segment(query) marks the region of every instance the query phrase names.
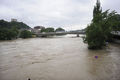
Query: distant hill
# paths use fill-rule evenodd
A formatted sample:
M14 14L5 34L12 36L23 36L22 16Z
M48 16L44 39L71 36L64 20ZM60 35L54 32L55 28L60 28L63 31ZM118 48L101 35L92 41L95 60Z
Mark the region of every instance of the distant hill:
M4 20L0 20L0 28L6 28L11 29L11 28L24 29L22 28L27 29L31 28L26 24L22 22L19 22L15 21L9 22Z

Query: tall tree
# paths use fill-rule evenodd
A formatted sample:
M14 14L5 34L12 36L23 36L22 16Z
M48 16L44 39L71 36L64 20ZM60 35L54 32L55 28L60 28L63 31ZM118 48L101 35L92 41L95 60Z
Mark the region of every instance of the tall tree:
M116 13L117 12L113 11L109 13L109 10L107 10L103 12L102 11L101 4L100 6L100 2L101 1L97 0L96 5L94 7L93 14L93 18L91 24L87 27L86 32L86 36L85 40L88 44L88 48L92 49L96 49L101 48L104 46L106 41L110 41L112 40L111 31L113 31L113 26L119 25L118 19L117 18L119 17L116 17Z
M102 8L99 0L97 0L96 5L94 7L93 13L93 17L92 21L96 23L96 22L100 22L101 18Z

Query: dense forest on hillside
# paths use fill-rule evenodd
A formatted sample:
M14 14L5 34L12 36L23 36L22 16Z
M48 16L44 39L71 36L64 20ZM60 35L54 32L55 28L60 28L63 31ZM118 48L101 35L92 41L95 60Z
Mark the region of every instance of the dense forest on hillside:
M20 35L21 36L21 38L28 38L31 37L32 33L30 31L27 31L27 30L21 32L20 29L29 29L30 27L26 24L22 22L12 21L11 22L5 21L5 20L0 20L0 40L11 40L11 39L15 39L18 38L18 35ZM23 33L23 32L26 32L24 34L20 34L20 32ZM21 36L21 35L23 35ZM23 37L22 36L23 36ZM25 36L25 37L24 37Z
M22 28L26 29L30 28L28 25L22 22L13 21L9 22L4 20L0 20L0 28L5 28L12 29L10 28L22 29Z

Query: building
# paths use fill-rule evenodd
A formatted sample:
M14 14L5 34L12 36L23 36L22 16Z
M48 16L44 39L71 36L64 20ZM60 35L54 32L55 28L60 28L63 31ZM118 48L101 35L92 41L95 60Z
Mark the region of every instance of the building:
M42 26L35 26L34 29L36 29L40 30L46 28Z
M33 32L33 30L34 29L31 28L27 29L28 31Z
M41 29L45 29L45 27L43 26L35 26L33 29L33 33L40 33L41 31Z
M14 22L12 21L17 22L17 19L11 19L11 22Z

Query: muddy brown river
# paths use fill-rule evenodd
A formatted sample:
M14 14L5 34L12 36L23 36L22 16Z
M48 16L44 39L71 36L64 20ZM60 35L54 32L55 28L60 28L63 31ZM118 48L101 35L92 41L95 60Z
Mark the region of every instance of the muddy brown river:
M0 80L28 80L29 77L32 80L120 80L120 44L117 44L109 43L106 49L100 50L88 50L87 48L87 44L83 43L83 42L82 38L78 37L79 38L75 37L77 35L66 35L68 36L63 36L47 38L38 38L24 39L20 39L8 41L0 41ZM94 57L97 56L97 58Z

